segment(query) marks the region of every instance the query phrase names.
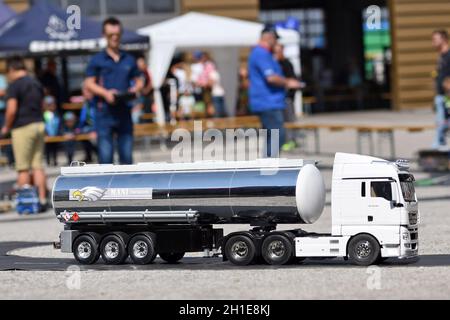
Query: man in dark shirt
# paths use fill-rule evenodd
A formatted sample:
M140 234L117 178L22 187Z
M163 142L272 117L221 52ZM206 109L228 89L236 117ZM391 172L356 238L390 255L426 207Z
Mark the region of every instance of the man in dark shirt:
M437 125L435 139L433 144L433 148L438 148L445 147L446 143L446 133L448 129L448 125L446 117L445 96L445 91L443 85L444 79L450 76L450 55L449 36L446 30L435 30L432 35L432 45L440 53L437 65L437 72L435 80L436 82L436 94L435 99L436 121Z
M297 80L293 65L284 55L284 47L281 43L277 43L274 48L274 55L276 59L280 65L284 75L288 79ZM286 107L284 110L284 122L293 122L297 120L295 115L294 104L296 89L286 89ZM294 134L293 130L286 130L286 142L280 147L284 151L292 151L296 146Z
M133 125L131 115L131 101L134 97L120 99L119 96L129 93L138 94L144 85L134 57L120 49L120 42L122 31L121 23L115 18L108 18L103 23L103 34L107 41L107 46L105 50L93 56L87 68L87 76L85 84L88 90L98 97L99 101L96 112L96 125L98 144L98 154L100 163L113 163L114 149L114 143L113 136L117 135L117 142L119 157L120 164L132 164L133 137Z
M18 187L31 184L30 170L32 170L34 184L37 186L41 205L41 211L44 211L46 207L46 178L45 173L42 167L44 144L45 130L42 113L42 106L44 94L41 86L39 82L29 76L26 70L24 62L20 57L13 57L7 61L8 78L10 83L6 93L6 116L5 123L1 131L2 135L7 135L11 130L13 152L16 162L16 169L18 172Z

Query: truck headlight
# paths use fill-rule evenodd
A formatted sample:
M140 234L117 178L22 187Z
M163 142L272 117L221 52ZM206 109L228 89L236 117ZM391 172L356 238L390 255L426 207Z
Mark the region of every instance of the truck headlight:
M404 232L403 234L402 232L402 238L405 242L406 241L410 240L410 237L408 232Z

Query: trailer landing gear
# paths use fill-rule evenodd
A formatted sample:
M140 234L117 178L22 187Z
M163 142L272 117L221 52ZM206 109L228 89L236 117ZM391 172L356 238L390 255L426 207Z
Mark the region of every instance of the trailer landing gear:
M172 264L176 263L183 258L185 253L183 252L174 252L170 253L161 253L159 254L160 258L168 263Z

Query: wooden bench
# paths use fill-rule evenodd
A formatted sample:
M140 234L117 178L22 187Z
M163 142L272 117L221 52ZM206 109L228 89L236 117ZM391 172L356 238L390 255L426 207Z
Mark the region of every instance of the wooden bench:
M242 116L238 117L216 118L210 118L201 120L182 120L172 124L168 123L161 125L153 123L138 124L134 125L134 137L143 137L146 148L150 146L152 139L159 139L161 148L166 149L166 140L176 129L183 129L189 131L191 134L196 128L196 121L198 121L201 125L201 130L205 131L209 129L215 129L219 130L234 129L260 128L261 126L258 116Z
M357 152L362 153L363 139L368 139L369 151L373 155L375 151L373 137L374 133L378 133L378 147L381 151L381 143L383 139L388 140L391 159L395 157L395 150L394 131L399 130L406 131L412 133L435 129L435 125L369 125L347 124L319 123L315 124L311 123L293 122L285 123L285 128L291 130L309 132L313 134L314 138L314 153L320 153L320 141L319 130L324 129L335 132L346 130L355 130L357 133ZM176 129L184 129L193 132L195 128L195 120L183 120L173 124L168 123L163 125L155 123L146 123L134 125L134 137L145 137L146 144L150 143L152 138L159 138L161 143L165 145L165 141ZM201 120L202 130L213 129L223 130L230 129L236 129L261 128L259 117L255 116L239 116L241 117L211 118ZM45 137L46 143L61 142L68 141L64 136ZM90 140L90 134L81 134L76 136L75 141ZM10 139L0 139L0 146L5 146L11 143Z
M362 146L364 138L368 140L370 154L374 154L375 151L373 139L373 134L377 133L379 137L378 142L379 151L381 148L381 143L383 139L388 140L389 144L390 156L393 160L395 157L395 150L394 131L406 131L412 133L422 132L422 131L435 129L435 125L369 125L347 124L334 124L326 123L310 124L294 122L284 124L286 129L308 131L313 132L315 148L315 153L320 153L319 129L326 129L332 131L356 130L357 134L357 152L362 154Z
M140 117L141 120L152 121L154 120L155 116L155 114L151 113L143 113Z
M45 139L45 143L55 143L69 141L65 136L46 136ZM90 135L88 134L77 134L74 139L77 141L90 140ZM11 143L11 139L0 139L0 147L10 145Z

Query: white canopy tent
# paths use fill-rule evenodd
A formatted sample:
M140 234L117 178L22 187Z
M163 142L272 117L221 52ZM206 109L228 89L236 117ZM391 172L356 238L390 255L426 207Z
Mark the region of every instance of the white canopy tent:
M227 113L232 116L235 112L235 103L237 96L237 90L239 59L239 47L253 47L258 41L263 25L258 23L200 13L192 12L169 20L142 28L136 31L140 34L149 36L150 40L149 65L155 90L155 101L157 105L157 122L164 123L164 111L161 94L159 89L162 85L170 65L171 60L177 49L191 49L196 48L207 49L211 54L221 75L222 84L226 93L225 99ZM291 60L297 73L300 73L299 48L300 34L294 30L278 30L280 37L280 42L285 45L287 58Z

